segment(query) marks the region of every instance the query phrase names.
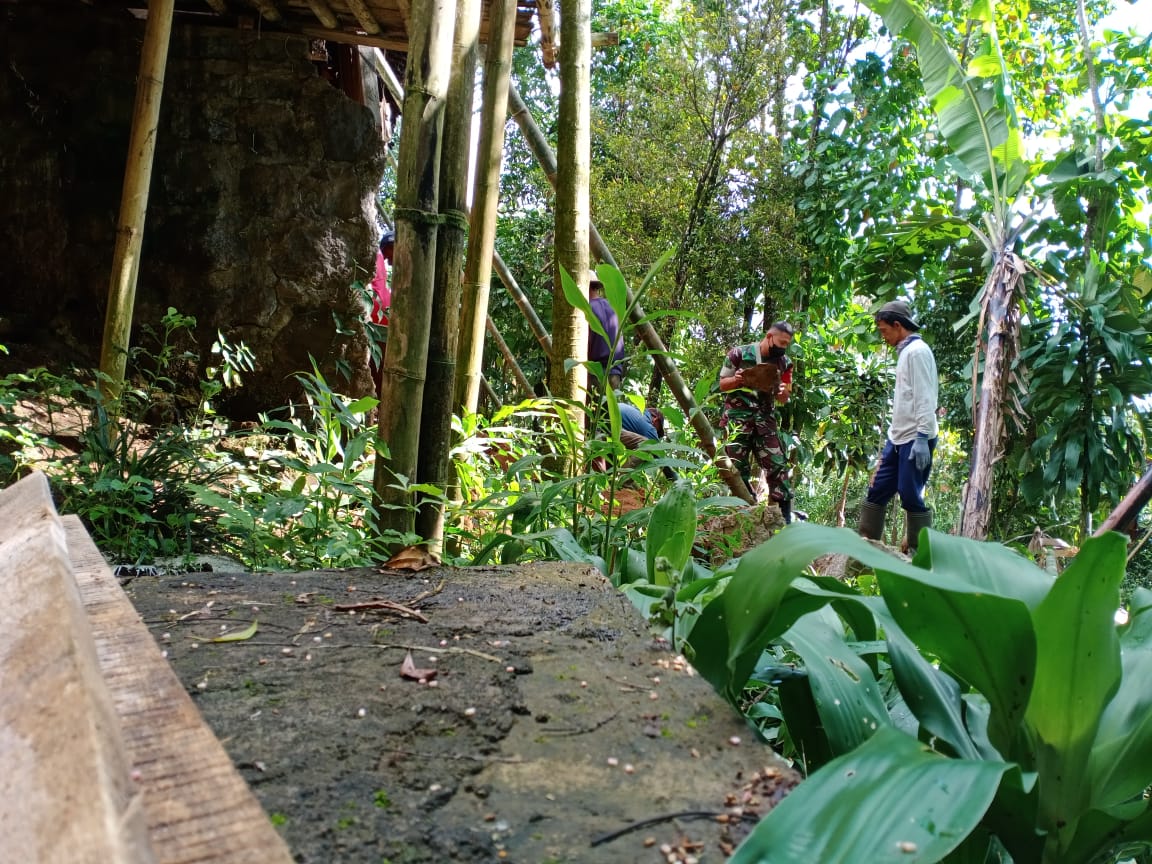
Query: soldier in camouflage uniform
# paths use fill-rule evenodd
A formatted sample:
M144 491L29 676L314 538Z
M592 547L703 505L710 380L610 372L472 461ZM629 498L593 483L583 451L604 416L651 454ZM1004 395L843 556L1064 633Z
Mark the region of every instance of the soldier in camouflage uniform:
M776 406L786 401L790 395L792 383L792 363L785 353L793 338L793 328L789 323L782 321L773 324L760 342L736 347L729 351L720 373L719 388L725 397L719 425L730 437L725 451L751 490L751 466L753 462L765 470L769 499L780 506L785 522L790 522L792 493L787 479L788 465L785 452L779 433ZM746 371L762 364L774 367L776 373L768 391L762 390L763 368L752 374Z

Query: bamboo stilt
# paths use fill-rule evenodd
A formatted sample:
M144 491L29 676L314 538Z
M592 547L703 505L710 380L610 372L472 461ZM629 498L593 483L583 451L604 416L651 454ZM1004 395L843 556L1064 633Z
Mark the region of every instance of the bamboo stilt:
M481 115L468 250L461 314L461 336L459 344L455 401L461 413L477 411L485 326L487 315L499 196L499 184L502 160L516 14L516 0L495 0L491 7L490 41L485 55Z
M102 389L106 396L117 397L123 385L130 341L140 256L157 135L163 86L175 4L174 0L149 0L149 11L145 30L115 245L101 355Z

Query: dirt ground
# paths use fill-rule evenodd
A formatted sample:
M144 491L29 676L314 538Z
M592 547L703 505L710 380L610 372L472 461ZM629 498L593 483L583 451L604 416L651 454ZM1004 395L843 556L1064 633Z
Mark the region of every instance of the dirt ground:
M577 565L551 563L517 567L425 570L419 573L359 570L283 574L207 573L130 578L124 586L189 692L301 863L397 864L506 861L522 864L598 864L602 862L719 862L798 778L687 665L656 639L622 596L600 574Z

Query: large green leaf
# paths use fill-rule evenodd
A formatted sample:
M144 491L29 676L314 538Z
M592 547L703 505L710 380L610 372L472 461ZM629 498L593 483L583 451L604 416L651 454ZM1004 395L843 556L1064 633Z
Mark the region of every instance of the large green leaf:
M1040 826L1054 833L1049 842L1064 848L1076 832L1077 823L1091 801L1089 757L1103 713L1121 681L1120 647L1113 616L1119 605L1119 586L1125 567L1125 539L1114 532L1086 541L1073 562L1054 585L1047 599L1034 611L1038 653L1035 683L1025 719L1033 733L1040 794Z
M744 556L724 594L707 606L688 639L698 671L722 693L735 700L768 642L813 608L812 598L787 594L789 586L812 560L834 549L876 569L887 588L884 599L905 632L967 682L982 690L992 704L994 739L999 745L1023 710L1032 678L1035 649L1027 607L1023 601L989 594L990 576L980 576L976 585L966 580L969 573L980 574L989 562L1010 568L1025 580L1033 579L1026 569L1033 566L1018 556L1004 557L999 547L930 532L923 548L943 544L942 565L925 570L878 549L849 530L806 524L793 525ZM776 621L785 597L797 597L788 604L790 617ZM951 544L970 547L958 552Z
M938 578L949 575L937 572L933 581L909 579L878 570L877 577L886 603L902 629L923 650L939 658L945 669L982 693L990 704L989 736L995 747L1004 754L1026 709L1034 674L1036 646L1028 609L1021 601L980 592L963 582L958 573L954 579Z
M1122 803L1141 793L1152 781L1152 609L1149 605L1152 595L1147 589L1138 588L1129 607L1131 619L1120 635L1122 674L1119 688L1103 712L1089 761L1092 804L1095 809L1106 809Z
M950 676L936 668L923 657L915 646L893 621L885 627L890 662L895 680L907 704L926 731L947 743L959 757L977 760L982 757L965 727L963 703L958 683Z
M890 720L886 706L871 669L845 642L842 623L829 609L803 616L782 637L801 658L808 673L812 695L833 755L847 753L866 740L881 726L890 725Z
M942 133L954 152L973 174L981 177L994 199L1002 203L1014 196L1027 176L1019 124L1010 101L1003 97L1009 92L1009 81L997 49L994 29L966 70L920 6L911 0L866 0L866 5L882 16L891 32L909 40L915 46L925 92L934 107Z
M728 864L802 864L842 862L921 864L938 861L957 848L979 823L996 792L1002 774L1010 767L1004 763L950 759L940 756L894 728L883 727L859 748L833 761L809 777L764 818L731 857Z

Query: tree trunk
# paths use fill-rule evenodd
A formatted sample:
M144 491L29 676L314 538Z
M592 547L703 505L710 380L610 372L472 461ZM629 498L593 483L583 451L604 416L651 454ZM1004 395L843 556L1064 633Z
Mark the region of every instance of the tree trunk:
M970 477L963 491L960 524L960 535L979 540L987 539L991 517L995 463L1000 460L1004 429L1003 408L1009 384L1019 330L1019 314L1017 292L1023 272L1023 262L1012 252L1004 250L994 265L985 285L981 332L985 340L983 372L974 419L974 432L970 462Z
M445 490L451 485L451 421L454 404L452 396L456 370L461 294L461 271L467 234L467 199L468 165L471 148L471 124L481 10L480 0L458 0L456 7L451 70L444 115L443 143L440 163L439 210L442 221L437 237L435 278L432 307L437 312L431 320L416 481ZM443 498L420 495L418 501L415 532L428 542L430 551L439 553L444 536Z
M716 461L720 475L733 494L751 503L755 503L744 482L726 455L717 455L714 432L706 416L699 408L659 335L646 319L646 314L629 289L627 296L629 315L638 335L650 350L654 362L660 369L670 391L696 432L702 449ZM555 185L557 172L556 157L514 86L509 91L510 112L543 171L551 183ZM589 234L592 253L606 263L617 268L616 261L593 223L589 222Z
M557 163L555 209L555 246L553 282L553 353L550 371L550 389L554 396L583 403L586 399L587 369L583 362L587 359L587 323L582 314L569 304L562 289L561 269L566 270L582 293L588 294L589 231L591 6L590 0L572 0L561 5L561 39L559 51L560 94L557 133Z
M383 364L379 433L390 454L376 458L374 484L380 507L378 523L381 530L405 533L413 529L412 503L404 486L416 479L435 276L441 146L446 94L450 69L454 6L443 0L415 0L412 7L409 57L406 69L405 94L396 198L396 234L393 294L388 339Z
M498 0L492 4L489 43L485 53L483 89L473 208L461 315L462 335L458 353L459 368L455 388L455 401L461 414L477 410L482 372L483 352L498 210L500 182L516 9L514 0Z

